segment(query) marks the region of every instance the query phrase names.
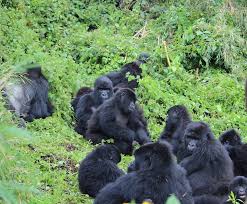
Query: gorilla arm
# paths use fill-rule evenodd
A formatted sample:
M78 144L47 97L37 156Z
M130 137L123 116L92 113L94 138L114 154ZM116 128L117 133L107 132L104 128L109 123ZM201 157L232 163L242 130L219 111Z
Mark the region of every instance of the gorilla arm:
M204 165L208 162L204 160L206 159L205 158L198 156L196 155L198 154L194 154L185 158L180 162L180 166L182 166L185 170L186 168L187 175L189 175L196 171L198 171L204 167ZM202 158L204 159L201 159Z
M87 122L90 118L93 112L92 108L93 104L94 104L90 94L88 94L83 96L82 96L79 101L77 105L76 111L76 115L77 123L76 131L81 134L85 134L85 133L87 126Z
M100 115L99 123L100 121L100 126L102 130L106 136L119 140L127 141L132 143L135 137L135 132L130 129L126 126L127 120L126 116L121 115L121 113L113 107L109 106L105 108L104 113L103 111Z
M133 190L131 187L135 188L134 182L131 175L133 174L128 174L123 176L122 176L116 180L116 181L105 186L99 193L94 201L94 204L110 204L123 203L127 203L131 202L131 193L135 192L131 190ZM126 186L130 186L130 188L126 188Z

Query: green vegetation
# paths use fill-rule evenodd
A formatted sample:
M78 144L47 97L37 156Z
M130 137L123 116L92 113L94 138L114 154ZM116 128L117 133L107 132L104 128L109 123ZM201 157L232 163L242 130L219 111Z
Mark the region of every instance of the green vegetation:
M58 1L50 0L1 0L0 5L0 65L1 87L12 74L12 70L17 69L22 65L32 62L41 64L45 75L48 79L51 85L50 97L56 109L54 115L44 120L37 120L27 125L27 132L16 128L17 120L5 108L1 99L0 106L0 203L18 203L41 204L66 203L70 204L81 203L93 203L87 195L80 195L77 184L77 170L79 162L94 147L73 131L74 119L70 103L72 97L80 86L91 86L97 77L112 70L117 70L124 64L134 60L143 50L151 54L151 60L143 66L144 73L137 91L139 102L142 106L149 123L149 129L153 139L157 139L163 128L167 109L176 104L185 104L192 114L194 120L202 120L209 123L216 136L230 127L239 128L240 134L247 137L247 116L244 105L244 80L247 76L247 16L247 5L245 0L177 0L157 1L140 0L134 5L132 11L128 9L132 1L128 0L119 9L109 0L62 0ZM120 165L125 171L132 157L124 156ZM98 28L92 31L87 30L93 27Z

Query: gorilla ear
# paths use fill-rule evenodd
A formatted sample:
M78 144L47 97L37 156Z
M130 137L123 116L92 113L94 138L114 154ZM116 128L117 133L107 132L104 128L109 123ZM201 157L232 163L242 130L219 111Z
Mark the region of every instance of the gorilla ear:
M215 138L214 137L213 133L209 130L208 129L208 133L206 135L207 140L211 140Z

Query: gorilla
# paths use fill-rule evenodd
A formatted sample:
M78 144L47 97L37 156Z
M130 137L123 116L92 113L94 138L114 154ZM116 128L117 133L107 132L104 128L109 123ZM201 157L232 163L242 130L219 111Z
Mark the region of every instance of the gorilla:
M227 188L229 184L233 177L233 165L231 160L227 152L221 143L217 140L215 138L209 127L206 123L202 122L191 122L187 127L184 134L184 143L187 151L186 156L180 163L181 166L184 167L187 172L187 176L190 182L193 191L193 195L197 196L205 194L209 194L218 196L222 196L227 194Z
M146 53L142 53L138 58L136 61L129 63L125 65L118 71L110 72L110 73L106 75L113 83L113 86L116 87L127 88L134 89L138 87L138 83L137 79L136 79L129 81L128 82L127 73L128 73L136 78L139 76L140 77L141 77L142 71L140 67L140 65L145 63L148 61L149 57L150 56Z
M81 88L80 88L76 94L75 98L72 100L71 105L73 107L74 111L75 111L80 98L82 96L90 93L93 92L93 89L89 87L83 87Z
M185 106L181 105L178 105L171 107L167 112L166 126L160 137L160 140L165 140L171 144L173 149L173 153L176 155L178 150L181 145L182 141L182 137L184 134L185 129L187 125L191 122L191 118Z
M126 174L116 166L121 160L121 156L119 150L113 145L108 144L99 146L93 151L88 155L86 157L80 164L79 170L78 174L79 188L82 193L87 194L92 197L95 197L101 188L102 188L108 183L115 181L119 176Z
M199 196L194 198L195 204L218 204L222 203L221 199L217 198L219 197L207 195L202 195L204 196Z
M219 138L220 142L224 145L226 149L229 149L234 146L241 145L242 143L241 137L240 136L238 132L234 129L229 129L231 130L228 130L221 134Z
M140 119L139 111L137 110L135 102L136 102L136 95L131 89L125 88L117 91L112 98L108 100L99 107L93 114L88 122L88 129L86 135L87 139L91 140L93 144L99 143L103 140L112 139L114 140L114 144L118 147L121 153L126 154L132 154L133 147L132 143L135 141L140 142L138 143L143 144L150 141L149 135L145 127Z
M4 96L6 96L8 103L9 109L13 111L20 117L29 122L31 122L35 119L41 118L45 118L52 115L53 111L53 107L48 99L48 95L49 85L47 80L43 74L39 65L30 65L24 74L24 77L16 82L7 84L4 90Z
M247 178L242 176L238 176L233 179L233 180L230 184L229 191L234 193L235 196L237 201L240 203L246 203L247 199ZM234 203L229 200L225 202L225 204L229 204Z
M138 170L120 177L114 182L106 185L99 193L96 197L94 204L108 204L127 203L133 200L137 203L141 203L149 198L154 204L164 204L171 194L175 194L182 204L193 204L192 192L188 181L186 178L186 173L184 169L177 165L172 154L169 144L165 142L156 142L154 143L149 143L145 144L135 151L134 155L135 157L135 164Z
M241 138L238 132L235 131L237 130L231 129L222 134L219 139L220 141L225 147L229 154L229 155L233 162L234 166L234 175L237 176L247 176L247 144L243 144L241 140Z
M97 78L94 85L94 89L91 93L81 96L77 104L75 111L76 120L76 124L75 131L80 134L84 136L86 135L88 121L95 110L95 109L108 99L113 95L113 86L111 80L104 76Z

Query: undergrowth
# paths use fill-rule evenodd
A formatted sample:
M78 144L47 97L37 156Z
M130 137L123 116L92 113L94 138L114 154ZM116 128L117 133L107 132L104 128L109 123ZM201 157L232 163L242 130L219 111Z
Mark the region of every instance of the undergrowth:
M70 102L76 91L82 86L92 86L94 81L97 77L110 71L119 69L122 65L136 59L139 54L144 51L150 53L150 61L142 67L144 72L137 91L138 101L141 105L147 118L152 139L156 140L163 129L168 108L176 104L184 104L189 110L194 120L202 120L208 123L217 137L223 131L232 127L238 129L244 140L247 135L247 116L244 106L244 80L247 76L246 15L246 2L242 0L220 0L156 1L140 0L130 9L130 1L125 0L120 9L112 1L50 0L45 1L41 0L2 0L0 6L0 77L0 88L20 66L32 62L39 63L50 83L50 91L49 96L55 108L55 112L52 117L28 123L25 131L16 128L18 121L4 106L3 99L0 104L0 196L4 203L71 203L92 203L92 199L80 193L77 185L77 171L79 163L94 147L73 130L74 118ZM128 163L134 158L128 156L124 156L120 165L126 171Z

